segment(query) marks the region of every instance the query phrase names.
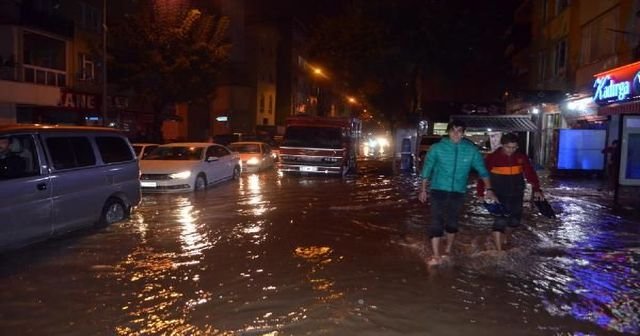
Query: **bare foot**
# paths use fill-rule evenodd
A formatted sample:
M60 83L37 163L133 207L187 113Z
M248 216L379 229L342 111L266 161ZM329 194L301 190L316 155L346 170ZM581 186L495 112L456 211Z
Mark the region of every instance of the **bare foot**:
M440 257L434 257L436 256L432 257L427 261L427 265L431 267L434 266L438 265L442 263L442 261Z

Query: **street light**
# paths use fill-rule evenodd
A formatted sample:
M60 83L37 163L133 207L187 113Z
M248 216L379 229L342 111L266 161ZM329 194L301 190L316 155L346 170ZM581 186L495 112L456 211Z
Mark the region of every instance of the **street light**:
M108 112L107 104L108 100L107 95L107 4L106 6L107 0L103 0L102 35L103 50L102 51L102 77L103 82L102 95L102 106L103 122L103 126L107 126L107 110Z

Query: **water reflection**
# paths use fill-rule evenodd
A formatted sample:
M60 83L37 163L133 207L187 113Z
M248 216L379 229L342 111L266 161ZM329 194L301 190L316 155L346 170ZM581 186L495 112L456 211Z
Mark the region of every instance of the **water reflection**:
M313 290L317 291L319 296L318 299L322 302L329 302L341 298L345 294L335 289L334 288L335 282L329 278L323 277L320 273L324 270L325 266L333 262L331 255L333 251L330 247L322 246L310 246L308 247L297 247L294 251L295 256L304 259L307 263L311 264L311 269L307 274L307 278Z
M131 290L127 295L127 303L120 309L128 315L127 322L115 327L116 334L123 335L169 334L176 335L204 335L219 332L210 325L200 328L190 324L189 317L197 307L206 304L212 300L213 294L209 291L198 288L201 277L199 265L204 251L211 246L199 222L200 211L196 210L189 197L179 197L174 199L175 207L162 216L176 220L178 231L177 236L181 252L174 251L168 246L158 246L156 241L149 241L149 226L145 221L144 213L138 214L134 223L140 235L140 244L116 266L114 276L122 283L122 287ZM171 231L160 231L162 239L170 238ZM191 288L187 293L179 288Z

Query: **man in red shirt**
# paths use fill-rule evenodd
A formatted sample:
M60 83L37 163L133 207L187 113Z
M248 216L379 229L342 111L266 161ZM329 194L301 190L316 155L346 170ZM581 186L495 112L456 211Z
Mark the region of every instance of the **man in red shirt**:
M540 188L540 184L539 179L527 156L524 154L516 151L518 148L518 137L512 133L508 133L501 137L501 147L497 149L486 157L485 162L490 175L491 187L487 190L492 190L509 215L496 217L494 221L493 230L493 235L497 250L502 250L503 238L503 234L508 234L508 230L518 227L520 224L522 213L522 208L525 186L525 178L532 186L534 200L543 200L544 196ZM482 180L478 180L477 187L477 192L479 197L483 196L485 192L485 185Z

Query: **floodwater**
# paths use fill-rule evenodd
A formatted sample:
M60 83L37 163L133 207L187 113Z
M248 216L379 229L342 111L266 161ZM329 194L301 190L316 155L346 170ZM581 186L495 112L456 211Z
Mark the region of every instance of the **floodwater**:
M139 209L130 220L101 230L83 232L0 256L0 333L8 335L412 335L614 335L640 334L640 221L614 214L596 189L546 180L546 194L559 213L557 219L545 219L526 206L523 228L512 237L508 253L494 253L488 238L492 218L470 196L464 213L452 263L428 269L424 261L429 253L422 241L428 213L417 200L418 181L415 176L393 175L388 161L362 161L358 176L345 179L303 176L279 176L274 172L246 175L238 181L225 183L196 194L146 195Z

